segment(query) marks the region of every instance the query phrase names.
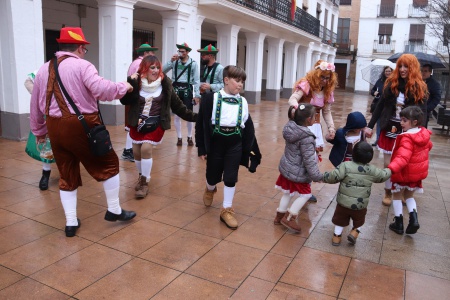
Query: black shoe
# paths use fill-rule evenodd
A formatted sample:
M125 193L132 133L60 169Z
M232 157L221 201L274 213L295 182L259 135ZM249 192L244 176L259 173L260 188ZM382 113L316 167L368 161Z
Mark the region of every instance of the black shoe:
M312 194L308 201L311 202L317 202L317 198L313 195Z
M378 140L373 143L372 142L372 146L377 146Z
M124 149L122 154L121 157L122 159L127 160L131 162L134 162L134 158L133 151L130 147L130 149Z
M188 146L194 146L194 145L192 137L189 137L187 138Z
M43 170L42 172L42 176L40 180L39 185L40 190L47 190L48 188L49 179L51 171L52 170L45 171L47 170Z
M177 141L176 145L178 146L182 146L182 138L178 138Z
M80 219L77 218L78 224L77 226L67 226L65 227L65 231L66 237L71 237L75 236L77 229L80 228L81 224Z
M394 222L389 225L389 229L397 233L398 234L403 234L404 232L403 219L403 215L398 216L400 217L394 217Z
M413 212L410 212L409 214L410 216L409 223L405 232L407 234L415 234L420 227L419 223L418 222L418 218L416 210L414 208Z
M127 211L123 209L122 210L121 214L115 214L109 211L107 211L104 218L105 220L114 222L118 220L121 221L127 221L133 219L136 215L137 214L133 211Z

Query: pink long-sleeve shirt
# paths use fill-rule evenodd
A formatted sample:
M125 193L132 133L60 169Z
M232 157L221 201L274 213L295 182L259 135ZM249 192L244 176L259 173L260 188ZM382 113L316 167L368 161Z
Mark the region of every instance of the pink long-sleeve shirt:
M60 51L55 54L57 58L66 55L70 57L61 62L58 69L62 82L68 93L82 114L89 114L98 112L97 100L106 101L110 101L123 97L127 92L127 86L125 82L116 83L105 79L98 75L98 72L93 64L69 52ZM46 103L46 92L49 74L49 62L46 62L39 70L36 76L32 93L30 107L30 128L34 135L39 136L45 135L47 132L44 116ZM52 96L49 112L49 116L61 118L62 114L54 96ZM66 103L71 113L75 113L66 99Z
M140 56L134 60L131 64L128 71L127 76L130 76L137 72L139 68L141 61L142 63L143 57L144 56Z

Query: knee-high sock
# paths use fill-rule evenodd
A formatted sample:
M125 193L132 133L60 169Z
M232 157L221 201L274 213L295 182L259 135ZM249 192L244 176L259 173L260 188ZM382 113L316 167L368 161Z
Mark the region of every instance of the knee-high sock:
M106 197L108 207L108 211L115 214L121 214L122 210L120 206L119 197L120 184L120 180L119 173L103 182L103 185Z
M125 146L125 150L126 148L127 150L132 148L132 140L130 136L130 134L131 133L127 132L126 142Z
M396 217L400 216L403 212L403 205L401 200L393 200L392 203L394 210L394 214Z
M392 184L391 179L387 179L389 180L385 181L385 189L389 189L389 191L392 187Z
M193 124L195 123L191 122L187 122L187 131L188 131L187 135L188 137L192 138L192 132Z
M289 193L284 193L280 201L279 206L277 209L278 212L282 212L282 213L287 211L290 201L291 197Z
M407 199L406 200L406 204L409 212L413 212L413 210L416 210L417 213L417 208L415 199L413 198L409 198Z
M235 187L230 187L224 186L224 193L223 208L227 208L232 207L232 204L235 192Z
M47 171L51 171L51 165L48 163L43 162L43 170Z
M66 219L66 226L76 226L78 225L77 216L77 189L73 191L66 191L60 190L60 196L62 205L65 213Z
M297 199L296 198L289 209L288 208L289 213L293 214L294 215L298 215L301 209L309 199L311 196L311 194L301 194Z
M150 177L153 161L153 159L151 158L149 159L142 159L141 162L142 176L145 176L148 182L150 181Z
M209 185L207 182L206 184L207 188L209 191L213 191L216 187L216 185Z
M182 138L181 125L181 118L179 116L175 115L174 118L174 125L176 129L177 135L178 138Z
M135 158L135 163L137 170L139 174L142 174L142 165L140 160L136 160Z
M334 234L337 235L341 235L343 231L344 227L339 226L335 225Z

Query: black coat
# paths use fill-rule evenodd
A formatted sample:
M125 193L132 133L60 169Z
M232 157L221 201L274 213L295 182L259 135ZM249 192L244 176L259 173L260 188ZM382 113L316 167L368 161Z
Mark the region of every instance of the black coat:
M165 130L171 129L171 111L183 119L190 122L195 122L197 119L197 114L187 108L174 90L172 85L172 81L165 75L161 83L162 87L163 99L160 115L160 121L161 127ZM138 120L143 108L143 101L145 102L144 98L139 95L139 91L138 84L140 77L136 80L132 80L129 75L127 80L133 87L132 93L128 93L119 101L124 105L129 105L130 109L128 115L128 124L134 127L138 125Z
M390 83L383 92L374 112L373 113L371 119L368 124L369 129L370 127L372 130L379 118L380 120L380 126L381 130L386 130L389 125L389 120L395 116L396 111L396 107L398 94L394 94L391 88ZM405 99L404 108L415 105L419 106L424 113L425 117L427 112L426 104L426 100L424 99L419 100L417 104L415 102L415 98L411 95L405 95ZM403 79L400 79L398 89L400 92L405 93L405 83Z
M195 139L198 150L198 156L207 155L210 151L211 138L213 133L213 127L211 123L212 112L213 110L214 94L213 92L209 92L202 95L198 116L195 128ZM259 147L255 135L254 125L250 115L245 123L245 128L242 129L242 156L240 164L248 168L250 172L254 172L261 161L262 156L259 150Z
M440 103L442 90L441 91L441 86L431 75L427 80L426 78L426 82L428 89L429 95L427 103L427 112L430 112L435 109L436 106Z

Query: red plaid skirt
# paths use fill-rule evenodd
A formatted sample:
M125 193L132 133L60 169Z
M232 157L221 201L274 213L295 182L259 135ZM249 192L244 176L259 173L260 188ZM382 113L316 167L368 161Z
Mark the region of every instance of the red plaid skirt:
M284 192L282 193L288 193L292 195L296 193L301 194L311 194L311 187L310 183L307 183L293 182L287 179L282 175L280 174L276 182L275 188L279 189L280 190Z
M150 143L156 145L161 143L165 130L161 128L161 126L160 125L157 129L152 132L148 133L141 133L137 131L137 127L130 127L130 137L132 138L133 142L139 144L146 143Z

